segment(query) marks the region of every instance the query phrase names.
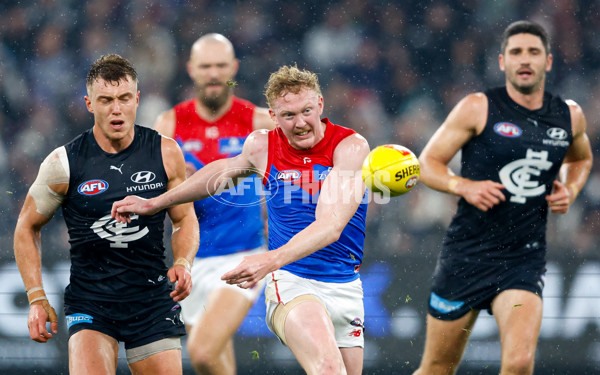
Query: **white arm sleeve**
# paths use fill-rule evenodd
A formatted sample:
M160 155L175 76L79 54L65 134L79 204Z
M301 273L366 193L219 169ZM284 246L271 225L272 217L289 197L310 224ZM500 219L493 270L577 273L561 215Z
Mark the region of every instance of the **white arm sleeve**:
M29 193L32 197L36 205L36 211L41 214L49 218L53 216L64 200L64 196L58 194L49 187L58 184L69 183L70 172L68 159L65 147L61 146L50 153L42 163L39 170L38 176L30 188Z

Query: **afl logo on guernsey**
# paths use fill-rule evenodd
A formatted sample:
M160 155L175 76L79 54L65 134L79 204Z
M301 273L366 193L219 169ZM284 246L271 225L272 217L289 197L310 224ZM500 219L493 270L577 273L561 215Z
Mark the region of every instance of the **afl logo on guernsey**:
M285 170L278 173L276 177L277 180L286 181L292 182L297 180L301 177L301 173L299 171L295 170Z
M505 122L499 122L494 125L494 131L498 134L505 137L512 138L520 137L522 134L522 129L516 125L511 123Z
M103 180L96 179L94 180L90 180L83 183L78 187L78 192L83 195L88 195L88 196L100 194L107 190L109 186L107 182Z

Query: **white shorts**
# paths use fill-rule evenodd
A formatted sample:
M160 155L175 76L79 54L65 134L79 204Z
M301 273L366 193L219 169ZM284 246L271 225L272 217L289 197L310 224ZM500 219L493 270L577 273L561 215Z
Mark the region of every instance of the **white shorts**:
M331 318L335 331L335 336L338 347L364 347L364 337L363 333L364 312L362 283L360 279L345 283L335 283L318 281L297 276L284 270L278 270L266 276L267 282L265 293L266 307L267 311L266 316L267 325L272 332L271 318L275 309L279 303L286 303L301 295L312 295L318 298L325 306Z
M226 255L203 258L196 258L191 271L193 285L190 295L185 299L180 302L182 309L182 316L186 325L194 325L202 315L205 310L205 306L211 293L217 289L226 288L234 290L243 295L249 300L253 302L257 299L263 289L265 281L264 279L251 289L245 289L241 288L236 285L230 285L221 279L222 275L233 269L242 261L245 256L262 253L266 251L266 247L261 247L255 249Z

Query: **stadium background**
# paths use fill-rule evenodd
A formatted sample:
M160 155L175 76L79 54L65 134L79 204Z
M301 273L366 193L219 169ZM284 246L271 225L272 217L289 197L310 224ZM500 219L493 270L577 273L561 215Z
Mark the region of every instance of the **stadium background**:
M544 25L552 36L554 67L548 78L548 89L580 103L584 110L595 155L599 146L600 1L584 0L495 1L473 0L420 1L308 0L301 2L255 0L251 1L44 0L0 3L0 276L0 374L67 374L66 334L60 293L68 281L68 251L66 231L59 214L43 231L44 283L61 318L60 334L48 344L36 344L27 337L27 300L13 259L12 232L27 189L37 174L37 167L49 151L93 125L83 103L85 75L90 63L102 54L116 52L133 61L140 76L141 103L137 123L150 126L159 112L194 94L184 67L191 45L200 34L218 31L231 39L241 63L236 94L264 106L263 87L270 73L283 64L295 64L317 71L324 89L325 114L335 122L354 128L367 137L372 147L385 143L401 143L418 153L458 99L468 93L504 83L497 65L500 33L511 21L528 18ZM425 306L429 280L444 232L455 207L455 199L418 185L409 195L370 208L363 275L367 316L366 327L365 374L408 374L417 367L424 340ZM543 325L536 361L536 374L600 374L600 257L596 247L600 237L600 167L597 163L584 190L567 215L551 218L549 228L548 271ZM240 330L237 351L240 374L301 374L294 358L265 328L263 303L259 301ZM495 374L498 369L499 347L494 319L484 312L475 327L459 374ZM119 373L129 373L121 357ZM184 372L191 373L185 353Z

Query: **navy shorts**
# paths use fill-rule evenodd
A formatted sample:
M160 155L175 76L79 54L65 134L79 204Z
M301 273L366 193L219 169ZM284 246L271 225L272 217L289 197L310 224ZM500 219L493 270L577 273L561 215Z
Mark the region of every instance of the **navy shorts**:
M545 262L538 260L516 264L487 264L463 262L457 259L439 259L434 273L432 290L428 302L428 313L437 319L450 321L459 319L470 311L487 309L491 313L491 304L495 297L503 291L511 289L526 290L541 296L544 285Z
M182 336L186 334L185 326L180 316L181 312L181 306L169 298L169 300L161 299L160 301L152 300L129 302L107 302L83 300L72 303L65 303L65 313L70 337L77 332L86 329L98 331L114 338L118 341L123 342L127 350L166 338L177 336Z

